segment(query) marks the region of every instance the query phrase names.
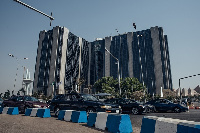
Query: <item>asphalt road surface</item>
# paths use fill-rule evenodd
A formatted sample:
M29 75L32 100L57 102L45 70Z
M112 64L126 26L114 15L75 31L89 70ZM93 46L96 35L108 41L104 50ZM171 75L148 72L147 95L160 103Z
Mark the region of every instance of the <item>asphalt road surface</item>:
M23 114L15 115L0 114L0 132L3 133L102 133L102 132L106 133L106 131L100 130L97 129L92 127L88 127L87 124L83 123L75 123L57 120L57 118L52 116L51 118L42 118L36 117L24 116ZM151 113L139 115L130 115L133 131L135 133L139 133L140 131L141 126L142 122L142 118L145 116L157 116L171 118L186 120L200 122L200 110L190 110L190 112L176 113Z

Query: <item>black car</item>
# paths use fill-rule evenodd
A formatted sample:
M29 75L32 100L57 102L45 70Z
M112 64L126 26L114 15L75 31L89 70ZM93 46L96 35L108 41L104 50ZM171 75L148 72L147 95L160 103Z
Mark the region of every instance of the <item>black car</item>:
M2 107L3 100L4 99L0 98L0 107Z
M149 113L154 112L155 108L153 105L144 103L145 102L139 102L132 99L130 99L132 102L136 102L144 106L144 111L143 112L145 113Z
M50 110L55 112L55 117L56 115L57 117L59 110L72 110L83 111L87 111L87 113L92 112L100 112L117 113L121 113L121 108L119 105L113 104L107 104L98 100L97 98L89 94L74 93L70 93L68 94L58 95L53 98L50 104Z
M129 99L117 98L110 98L112 99L108 99L103 102L109 103L118 104L121 106L122 110L123 113L127 113L138 114L142 114L142 113L144 110L145 109L143 105L139 103L138 103L135 101Z
M166 99L155 99L157 100L153 100L146 103L146 104L150 104L154 106L155 107L155 111L158 112L163 112L172 111L177 113L181 112L185 112L188 111L188 108L179 104L175 103L173 103L170 101Z

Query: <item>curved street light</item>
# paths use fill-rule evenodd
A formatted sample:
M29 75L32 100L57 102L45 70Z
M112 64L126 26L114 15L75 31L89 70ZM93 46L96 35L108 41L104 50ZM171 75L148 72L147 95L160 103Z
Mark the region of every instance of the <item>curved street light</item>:
M13 54L8 54L9 56L15 58L17 60L17 71L16 71L15 81L14 81L14 88L15 88L15 85L17 80L18 67L19 68L19 59L15 56ZM23 58L24 60L27 60L28 58ZM15 90L15 89L14 90Z
M117 60L118 70L118 79L119 85L119 89L120 93L119 91L120 95L121 97L121 92L120 83L120 79L119 66L119 60L114 56L110 53L111 52L107 50L105 46L105 49L113 58Z
M179 83L180 95L180 105L182 101L182 97L180 85L180 80L183 79L192 77L200 75L200 74L196 74L196 75L189 76L187 77L179 78Z

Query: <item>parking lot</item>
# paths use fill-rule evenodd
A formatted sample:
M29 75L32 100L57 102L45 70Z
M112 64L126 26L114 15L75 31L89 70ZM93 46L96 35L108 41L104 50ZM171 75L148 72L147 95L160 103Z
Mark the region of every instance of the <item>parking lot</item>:
M56 133L54 132L61 133L80 133L85 132L96 133L105 132L107 131L99 130L97 129L92 127L88 127L87 124L83 123L75 123L57 120L57 118L53 116L53 113L51 118L44 118L36 117L24 116L23 114L15 115L0 114L0 131L3 133L36 133L34 132L41 133ZM139 115L130 115L133 131L135 133L139 133L140 131L141 126L142 122L142 118L145 116L156 116L163 117L180 119L185 120L200 122L200 110L197 110L191 109L190 112L176 113L151 113Z

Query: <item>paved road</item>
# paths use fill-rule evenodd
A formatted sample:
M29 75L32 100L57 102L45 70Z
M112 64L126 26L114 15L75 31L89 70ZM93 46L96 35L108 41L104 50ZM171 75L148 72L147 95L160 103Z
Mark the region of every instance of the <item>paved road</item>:
M49 118L45 118L35 117L25 116L21 114L17 115L14 115L0 114L0 132L3 133L101 133L106 131L98 130L92 127L88 127L85 123L80 124L76 123L69 122L57 120L57 118L53 117Z
M36 117L24 116L23 114L15 115L0 114L0 132L3 133L100 133L104 132L106 133L106 131L99 130L95 128L91 127L89 127L85 124L81 124L63 121L57 120L58 119L54 117L48 118L42 118ZM142 118L145 116L156 116L179 119L200 122L200 110L190 110L190 112L178 113L152 113L140 115L130 115L132 125L134 133L139 133L140 131L141 126L142 122Z

